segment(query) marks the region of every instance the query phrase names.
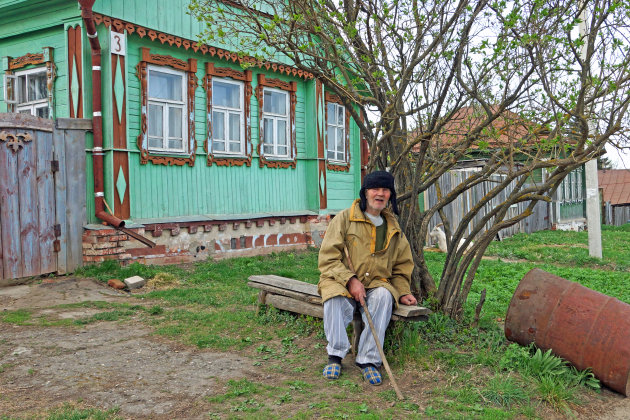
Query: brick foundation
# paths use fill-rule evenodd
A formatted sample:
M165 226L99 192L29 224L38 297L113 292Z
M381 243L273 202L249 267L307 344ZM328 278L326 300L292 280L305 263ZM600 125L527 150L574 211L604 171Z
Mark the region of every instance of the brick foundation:
M156 246L151 248L116 229L91 225L84 228L83 241L83 263L98 263L108 260L117 260L124 264L135 262L146 264L171 264L203 260L208 258L217 259L241 256L249 256L294 249L304 249L310 246L319 246L330 218L326 216L285 216L248 220L153 223L131 228L135 232L155 242Z

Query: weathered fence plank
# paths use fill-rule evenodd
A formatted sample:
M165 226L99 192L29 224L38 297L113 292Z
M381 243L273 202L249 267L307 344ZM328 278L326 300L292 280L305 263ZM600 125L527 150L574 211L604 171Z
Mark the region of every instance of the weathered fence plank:
M59 166L59 170L55 175L55 206L56 220L60 227L60 234L57 238L60 244L59 250L57 254L57 270L59 274L64 274L68 272L67 253L67 236L66 189L67 169L65 150L65 135L64 131L58 130L53 131L53 139L54 157Z
M71 131L67 130L65 138L66 153L66 171L67 177L66 190L67 224L67 249L68 254L67 267L68 271L73 271L77 268L82 265L83 255L82 243L83 227L86 222L86 203L85 199L86 181L85 140L85 132L76 130Z
M40 254L38 236L38 205L36 171L36 159L38 140L38 136L36 131L24 131L32 137L32 141L25 143L23 147L17 153L18 160L17 177L19 192L18 196L19 214L20 243L21 255L20 261L21 271L21 276L26 277L40 274Z
M4 278L17 278L22 277L22 272L20 262L20 241L18 187L18 162L17 155L4 143L0 143L0 173L3 174L0 178L0 216L0 221L2 225L3 259L2 261L3 265ZM3 130L11 134L16 134L16 130Z
M53 159L52 140L52 133L46 132L39 132L39 136L37 159L37 182L39 213L39 227L38 234L41 260L40 263L40 269L42 273L48 273L56 271L57 267L56 262L56 256L54 250L54 242L55 238L54 233L55 218L54 197L54 188L51 161Z

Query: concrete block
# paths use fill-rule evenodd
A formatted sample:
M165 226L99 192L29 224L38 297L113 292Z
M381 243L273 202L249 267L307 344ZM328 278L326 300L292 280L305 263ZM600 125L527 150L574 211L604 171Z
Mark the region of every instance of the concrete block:
M134 276L125 279L124 282L130 290L131 289L137 289L142 287L146 284L146 280L139 276Z

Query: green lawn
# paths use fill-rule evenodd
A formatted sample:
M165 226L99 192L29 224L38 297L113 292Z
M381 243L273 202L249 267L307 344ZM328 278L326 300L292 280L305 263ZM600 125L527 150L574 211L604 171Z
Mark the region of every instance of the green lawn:
M600 261L588 257L586 233L548 231L518 236L491 245L486 254L495 258L484 260L478 270L465 310L464 320L459 324L438 313L431 315L427 322L399 323L390 328L386 340L388 359L395 373L413 372L431 379L423 385L421 394L400 403L389 386L378 390L377 398L364 396L356 382L343 378L322 388L320 379L312 377L325 357L323 328L320 320L257 306L257 290L246 286L248 276L256 274L275 274L313 283L318 282L317 250L275 254L267 256L200 262L193 265L156 267L136 264L126 267L111 263L85 267L75 274L105 280L135 275L175 279L180 283L175 288L143 294L152 304L125 305L88 302L79 305L103 309L103 313L61 324L42 318L33 319L28 311L6 312L0 315L2 322L26 325L72 325L77 327L94 322L116 322L133 317L153 326L156 333L188 345L222 351L239 352L251 358L254 366L276 372L291 372L295 380L271 385L246 379L226 382L226 393L208 399L216 410L209 416L226 417L268 417L399 418L470 418L496 419L548 417L549 413L575 416L580 405L592 399L599 385L590 372L577 372L552 355L506 342L502 328L502 321L515 288L529 270L536 267L630 303L630 225L617 228L604 227L603 233L604 260ZM444 260L444 254L426 253L429 269L438 279ZM470 325L482 289L488 292L478 328Z

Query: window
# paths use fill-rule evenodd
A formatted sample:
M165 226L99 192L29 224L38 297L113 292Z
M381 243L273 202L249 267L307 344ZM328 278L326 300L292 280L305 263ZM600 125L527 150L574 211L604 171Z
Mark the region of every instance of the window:
M244 151L244 134L245 130L244 126L245 122L243 104L243 83L226 79L220 79L214 78L212 82L212 151L215 153L220 153L241 155Z
M329 92L325 92L325 102L326 106L325 110L326 132L326 169L333 171L342 171L349 172L350 166L350 141L349 130L350 114L347 108L343 104L338 96Z
M198 85L197 72L197 60L190 58L186 61L165 54L152 54L148 48L141 47L141 58L136 67L136 72L140 85L140 132L137 139L137 144L140 151L140 164L150 163L162 165L194 166L196 155L195 126L195 90Z
M327 103L327 139L328 143L327 152L327 156L328 160L346 163L345 162L346 158L345 147L346 138L345 115L345 107L335 103Z
M17 72L12 75L5 75L5 102L14 106L14 111L18 113L24 113L33 115L44 118L48 118L50 114L48 99L47 74L47 68L36 68L28 70Z
M295 168L297 163L297 151L295 127L295 111L297 100L297 81L288 82L277 79L267 79L264 74L258 74L258 85L255 90L259 106L259 135L258 150L260 167L279 168Z
M265 88L263 92L263 150L264 154L271 157L289 158L289 148L288 139L289 117L288 113L289 105L289 97L288 93L280 90Z
M163 67L149 66L148 71L148 128L149 150L156 151L181 153L186 152L186 144L185 140L187 131L186 112L186 85L184 72Z
M205 63L206 74L203 81L203 86L206 91L207 105L207 135L204 141L204 149L207 153L207 165L228 166L251 166L252 157L251 130L250 116L252 89L252 70L238 70L227 67L216 67L214 63Z

